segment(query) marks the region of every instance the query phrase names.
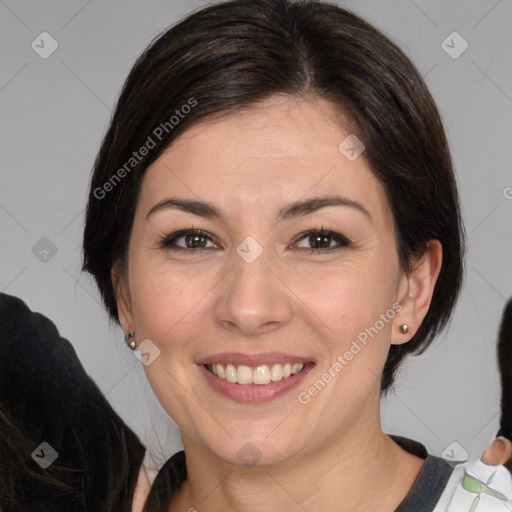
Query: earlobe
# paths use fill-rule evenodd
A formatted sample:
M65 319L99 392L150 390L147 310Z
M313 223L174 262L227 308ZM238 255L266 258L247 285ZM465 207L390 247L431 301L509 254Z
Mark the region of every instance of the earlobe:
M395 317L391 339L391 344L403 344L410 340L418 330L429 309L435 287L442 265L442 244L436 239L428 241L425 253L416 261L412 263L410 271L402 277L398 289L399 301L402 307ZM405 325L407 329L401 327Z

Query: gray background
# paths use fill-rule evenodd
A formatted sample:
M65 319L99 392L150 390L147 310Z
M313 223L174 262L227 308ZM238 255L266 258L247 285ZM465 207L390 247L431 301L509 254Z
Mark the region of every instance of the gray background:
M121 330L110 327L91 277L80 272L80 247L85 203L90 170L120 88L134 60L153 37L204 2L168 0L135 1L63 0L46 1L0 0L0 107L1 111L0 220L0 291L23 298L31 308L52 318L63 336L71 340L84 366L118 412L152 450L160 446L164 460L180 447L179 433L153 397L139 362L123 344ZM508 0L435 1L417 0L369 0L340 2L380 28L406 51L425 77L444 117L458 177L469 244L465 287L450 327L424 355L411 359L398 380L396 395L383 402L383 428L387 432L405 435L424 443L432 454L477 457L495 435L499 420L499 384L495 355L497 327L505 301L512 293L512 174L509 166L512 159L512 2ZM30 45L45 30L58 42L58 49L44 60ZM461 40L446 37L456 30L470 46L456 59L444 51L449 44L452 53L461 50ZM58 252L40 253L53 244Z

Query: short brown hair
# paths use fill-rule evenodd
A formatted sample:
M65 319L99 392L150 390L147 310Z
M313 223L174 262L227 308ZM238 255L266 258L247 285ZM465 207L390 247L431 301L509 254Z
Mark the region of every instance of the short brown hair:
M351 12L337 6L311 0L233 0L205 7L193 13L155 39L136 61L124 85L94 165L87 210L83 246L83 268L94 276L111 319L119 321L111 274L112 265L123 261L127 251L139 189L146 169L178 135L194 124L214 114L233 112L274 94L312 95L327 99L352 117L366 148L364 155L376 177L384 185L396 224L397 249L402 270L408 269L413 256L421 255L429 239L438 239L443 247L443 263L428 313L418 331L408 343L391 346L382 377L382 392L386 392L393 383L396 370L407 353L422 353L448 322L462 283L464 237L457 190L447 141L438 110L421 76L406 55L381 32ZM127 170L126 163L160 125L160 136L147 156ZM171 126L169 119L193 99L196 105Z

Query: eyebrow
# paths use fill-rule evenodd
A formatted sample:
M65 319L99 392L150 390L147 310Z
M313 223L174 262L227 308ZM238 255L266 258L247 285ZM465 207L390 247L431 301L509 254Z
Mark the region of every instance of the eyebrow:
M328 195L302 200L285 205L278 212L277 217L277 221L289 220L311 214L323 208L337 206L351 207L366 215L372 222L372 218L368 210L359 202L348 198L337 195ZM158 211L174 208L200 216L207 218L218 219L225 223L227 219L222 210L213 204L204 201L176 198L168 198L159 202L150 209L146 216L146 219Z

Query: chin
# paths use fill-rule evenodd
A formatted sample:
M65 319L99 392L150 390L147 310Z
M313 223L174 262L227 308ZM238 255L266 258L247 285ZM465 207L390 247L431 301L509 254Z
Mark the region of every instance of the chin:
M228 464L241 467L270 466L285 463L297 455L301 451L297 445L296 435L290 432L286 432L281 436L276 435L275 439L265 438L269 434L261 435L251 435L246 433L243 435L231 437L227 436L220 440L213 440L209 444L207 439L202 438L201 442L212 454ZM289 441L294 438L293 445Z

